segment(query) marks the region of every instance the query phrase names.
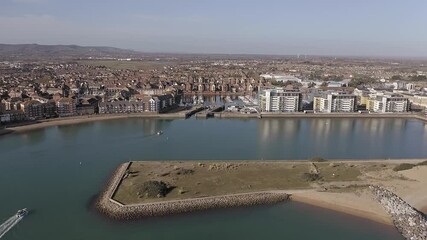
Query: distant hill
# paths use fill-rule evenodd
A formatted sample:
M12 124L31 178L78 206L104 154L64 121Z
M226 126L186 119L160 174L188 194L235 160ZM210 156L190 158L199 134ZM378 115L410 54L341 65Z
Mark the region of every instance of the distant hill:
M124 57L134 57L140 55L141 53L132 50L128 50L111 47L92 47L72 45L50 45L28 44L0 44L0 60L12 60L21 59L26 60L49 59L65 59L86 58L91 57L95 58Z

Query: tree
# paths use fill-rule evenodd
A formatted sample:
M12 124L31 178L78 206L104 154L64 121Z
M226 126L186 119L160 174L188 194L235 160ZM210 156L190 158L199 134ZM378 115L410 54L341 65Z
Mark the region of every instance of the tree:
M350 87L356 87L364 85L372 84L376 82L376 80L374 78L370 77L354 77L349 84Z
M280 81L275 80L271 80L270 82L273 86L277 86L281 87L285 86L285 83Z
M390 78L393 80L400 80L403 78L399 75L394 75Z
M0 100L5 99L7 99L11 96L9 96L7 91L3 92L4 93L0 96Z
M427 76L423 75L415 75L417 76L412 76L411 79L413 81L425 81L427 80Z

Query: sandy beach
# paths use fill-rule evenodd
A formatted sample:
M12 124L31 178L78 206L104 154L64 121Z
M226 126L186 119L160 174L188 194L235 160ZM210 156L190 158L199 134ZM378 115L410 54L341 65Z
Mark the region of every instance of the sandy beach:
M374 221L392 225L392 221L382 206L373 200L372 193L366 190L357 190L349 192L325 192L314 189L314 190L290 192L292 195L291 199L297 201L316 206L342 212L353 215L370 219ZM375 176L366 176L365 181L370 184L383 186L391 190L401 197L412 206L427 215L427 193L426 189L427 183L427 166L419 166L412 169L398 172L399 173L385 172L380 172ZM411 161L405 160L394 160L401 163L406 163Z

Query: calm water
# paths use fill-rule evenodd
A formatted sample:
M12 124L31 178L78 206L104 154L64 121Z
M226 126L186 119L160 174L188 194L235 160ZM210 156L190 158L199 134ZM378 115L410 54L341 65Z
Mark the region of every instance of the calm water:
M113 169L120 163L128 160L159 159L163 160L180 159L305 159L315 156L330 158L408 158L427 157L427 129L425 123L413 120L369 119L322 119L202 120L169 120L129 119L89 123L73 126L58 126L26 133L0 137L0 220L6 219L24 206L33 209L32 213L3 239L138 239L321 239L401 239L394 229L365 220L296 203L286 203L273 206L214 211L170 217L158 218L128 223L113 222L98 215L91 207L91 202L100 190ZM165 132L161 137L154 134L160 130Z

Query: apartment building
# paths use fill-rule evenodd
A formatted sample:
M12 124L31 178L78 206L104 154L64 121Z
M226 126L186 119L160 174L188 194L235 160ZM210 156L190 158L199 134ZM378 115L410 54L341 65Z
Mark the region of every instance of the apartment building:
M73 98L62 98L56 102L56 107L57 113L59 117L63 117L72 116L76 115L76 104Z
M20 110L24 112L27 118L31 120L40 119L44 118L44 104L36 100L30 100L28 101L22 102L20 105Z
M115 102L102 102L98 104L100 114L125 113L140 113L145 111L145 106L144 102L134 101L117 101Z
M157 112L159 113L164 112L176 106L177 106L176 97L172 94L167 94L159 96L147 96L143 97L140 101L123 101L107 102L103 102L99 103L99 114L124 113L132 113L153 112Z
M4 103L2 102L0 102L0 114L1 114L6 111L6 107Z
M373 112L381 113L394 112L405 112L409 111L410 103L408 98L402 95L398 94L387 94L382 96L378 96L375 98L369 99L368 103L367 104L367 110Z
M326 92L319 96L314 97L313 108L314 112L332 113L333 112L355 112L357 108L357 99L355 95L351 94L335 92Z
M53 99L49 100L45 103L43 103L43 112L44 118L50 118L57 117L56 107L56 103Z
M0 123L4 124L12 122L19 122L27 120L25 113L19 110L9 110L7 111L6 111L1 114L0 115Z
M261 112L297 112L301 110L302 106L302 99L301 92L297 90L287 90L280 88L276 88L272 89L265 89L260 92L259 97L260 108Z

